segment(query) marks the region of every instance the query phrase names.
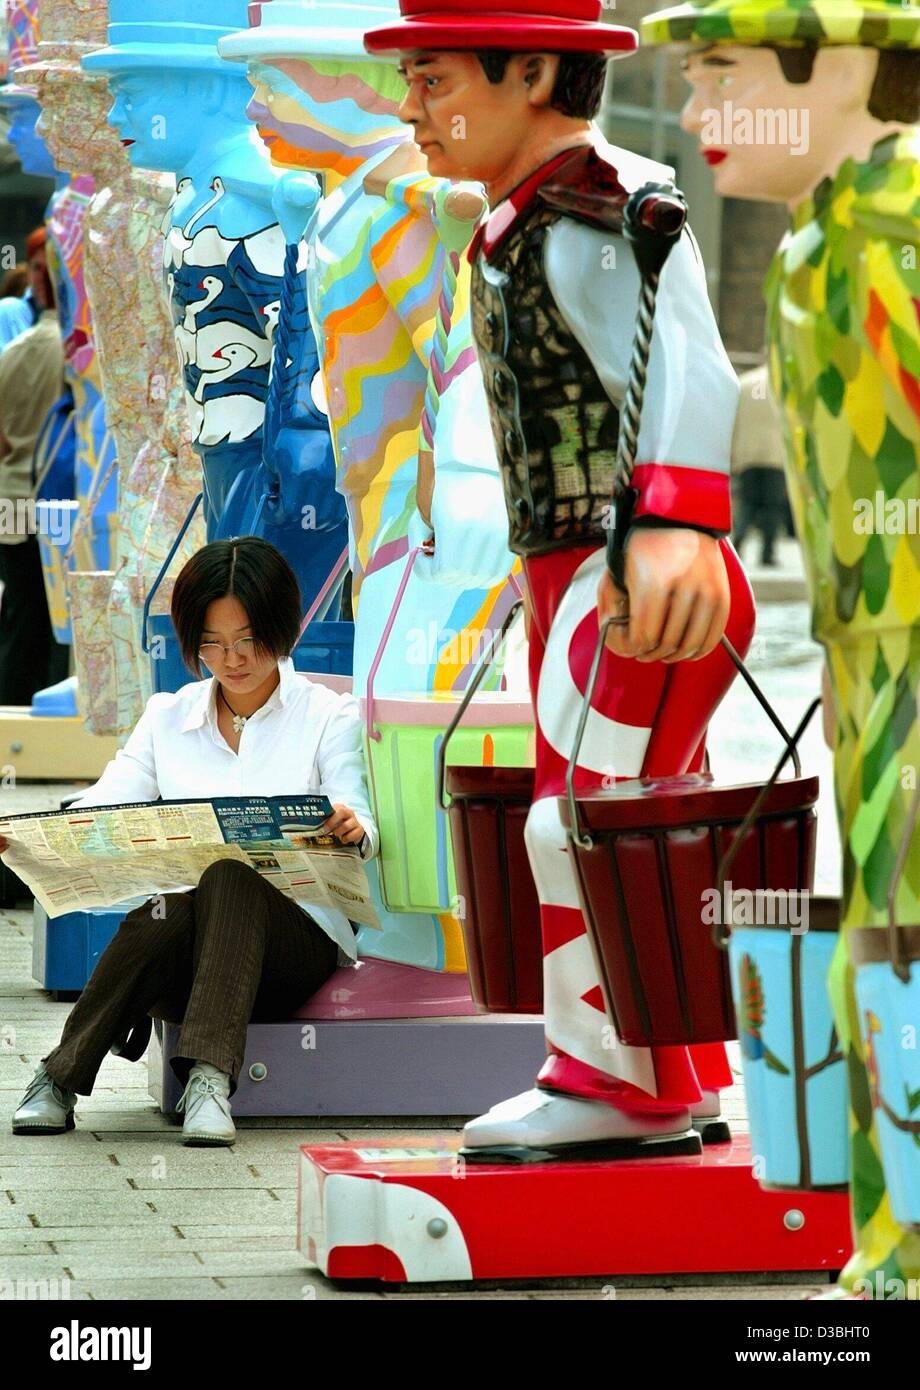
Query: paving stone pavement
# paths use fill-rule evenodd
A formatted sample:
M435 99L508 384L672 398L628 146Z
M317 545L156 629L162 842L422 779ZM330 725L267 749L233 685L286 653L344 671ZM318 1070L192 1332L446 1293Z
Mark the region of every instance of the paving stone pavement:
M557 1287L469 1288L458 1286L406 1292L345 1289L329 1284L295 1249L297 1147L301 1142L399 1137L411 1129L414 1143L431 1144L443 1132L428 1119L380 1121L364 1126L357 1120L238 1119L238 1141L228 1150L185 1149L178 1127L161 1116L146 1090L146 1066L108 1057L93 1095L78 1101L76 1131L63 1136L40 1139L11 1135L10 1118L38 1061L56 1044L70 1004L53 1002L31 979L31 910L0 910L0 1281L58 1280L49 1287L74 1300L208 1300L447 1299L791 1300L819 1288L793 1281L714 1282L710 1279L569 1281ZM3 794L14 812L56 808L70 785L22 784ZM737 1086L726 1097L725 1113L737 1130L745 1126L743 1095Z

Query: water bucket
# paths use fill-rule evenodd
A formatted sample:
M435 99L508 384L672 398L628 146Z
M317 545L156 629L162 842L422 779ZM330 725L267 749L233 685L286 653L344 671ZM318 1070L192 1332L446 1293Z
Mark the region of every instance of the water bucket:
M856 929L848 933L848 952L856 969L855 984L861 1030L866 1053L871 1100L875 1113L888 1195L895 1220L906 1229L920 1233L920 1009L920 925L896 925L896 895L917 826L920 798L920 787L915 794L895 865L888 896L889 927Z
M523 606L519 600L509 612L501 630L480 663L442 740L439 756L439 797L443 808L448 811L457 887L463 907L460 917L473 1000L481 1011L493 1013L542 1013L543 1004L543 961L540 908L525 841L525 824L533 800L535 773L533 767L446 767L446 750L514 617Z
M838 1043L826 981L836 944L840 920L840 900L810 896L806 901L807 913L793 930L783 923L732 926L729 951L755 1174L763 1187L812 1190L845 1189L849 1179L849 1159L846 1064Z
M458 889L446 813L439 801L438 769L440 749L463 698L457 691L378 696L374 692L374 680L418 553L427 546L412 549L368 675L366 696L361 702L365 720L365 745L372 801L380 834L379 879L383 901L391 911L439 913L458 910ZM466 726L455 733L451 753L452 761L478 766L520 767L526 762L532 726L531 702L504 691L493 691L468 700ZM511 576L511 586L521 592Z
M704 915L704 908L722 888L722 868L734 843L735 890L809 890L813 882L818 779L803 778L795 746L725 638L724 646L782 734L786 749L768 784L715 788L709 774L630 780L610 788L574 793L574 777L609 626L616 620L602 623L566 777L567 794L560 798L560 813L567 830L587 929L608 1014L620 1040L629 1045L685 1045L729 1040L737 1036L728 957ZM776 780L790 753L795 761L795 778L781 783Z

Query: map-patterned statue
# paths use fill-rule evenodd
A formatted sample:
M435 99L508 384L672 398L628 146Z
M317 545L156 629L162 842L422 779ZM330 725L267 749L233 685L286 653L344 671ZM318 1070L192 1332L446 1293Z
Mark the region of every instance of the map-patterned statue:
M46 144L35 128L41 114L35 85L28 81L27 67L36 63L38 39L38 0L6 0L7 37L9 48L9 83L0 90L0 103L11 119L9 138L18 153L25 172L56 179L57 187L46 209L49 271L52 277L65 354L65 382L72 395L75 444L75 501L70 513L82 506L85 510L99 480L107 474L115 449L107 429L92 319L83 274L85 216L94 191L93 177L81 171L71 176L56 169ZM57 642L69 644L72 636L65 577L67 567L106 569L109 546L108 512L114 507L116 491L114 478L107 497L94 506L90 531L83 533L80 555L75 555L70 543L70 524L39 538L52 628Z
M116 448L100 477L93 479L78 519L74 549L79 552L80 533L90 534L97 562L92 570L72 570L69 585L80 710L91 733L122 733L134 726L146 699L148 662L141 658L140 629L144 595L194 494L196 469L181 401L181 387L156 265L162 254L161 225L170 189L162 179L135 176L117 134L105 121L109 103L106 83L82 71L79 60L105 39L107 15L104 0L85 0L79 7L64 0L41 0L37 61L22 71L37 88L43 115L38 125L59 168L93 175L96 189L84 222L84 268L102 374L107 421ZM109 519L108 533L95 523L99 511ZM107 501L117 483L117 507L109 511ZM197 545L198 537L191 533L186 546Z
M255 532L281 549L298 574L304 605L308 606L346 543L344 502L336 495L332 447L324 413L313 404L299 424L296 456L275 470L279 421L270 440L264 430L275 337L282 303L286 245L272 203L277 176L244 114L249 91L243 71L218 58L217 39L246 20L246 0L223 4L218 18L208 0L178 0L158 6L154 17L144 0L110 0L108 46L84 59L85 70L106 75L114 100L108 119L124 140L133 166L174 174L177 186L165 229L163 275L183 379L194 448L201 459L206 527L209 539ZM308 321L297 339L298 360L319 369Z
M279 170L314 172L323 180L325 197L309 228L306 279L319 344L337 462L337 486L348 508L355 620L354 690L361 696L412 552L435 531L434 555L417 554L376 674L375 693L447 691L463 687L470 675L470 652L500 624L514 597L505 581L513 564L501 523L501 491L477 365L470 340L468 267L454 278L451 329L443 343L434 437L436 482L426 516L422 440L430 364L450 263L436 220L450 186L430 177L397 113L401 84L394 62L370 59L363 48L366 23L396 14L394 3L358 4L332 0L273 0L250 6L253 27L220 42L227 59L246 59L253 90L249 113ZM402 964L458 974L465 966L459 921L453 912L389 911L378 894L374 901L384 930L359 933L360 952ZM369 866L372 889L377 894L377 867Z

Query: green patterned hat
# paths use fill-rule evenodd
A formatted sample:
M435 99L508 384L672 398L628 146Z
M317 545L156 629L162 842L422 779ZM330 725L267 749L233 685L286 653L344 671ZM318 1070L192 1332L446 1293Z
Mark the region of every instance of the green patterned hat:
M749 47L763 44L796 46L808 42L886 48L920 48L920 5L894 0L687 0L681 4L655 12L641 20L641 36L645 45L687 43L702 46L725 42Z

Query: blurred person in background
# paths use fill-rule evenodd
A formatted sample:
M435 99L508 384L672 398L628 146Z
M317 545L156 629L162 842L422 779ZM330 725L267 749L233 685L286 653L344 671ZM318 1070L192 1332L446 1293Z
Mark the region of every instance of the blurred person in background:
M32 464L36 444L44 419L63 391L63 347L55 309L53 288L44 261L44 243L29 260L31 291L37 304L43 305L37 324L21 332L0 354L0 622L0 705L29 705L35 692L68 676L69 649L55 642L48 611L32 497Z
M29 288L30 279L28 266L26 262L21 262L5 272L0 280L0 300L11 298L22 299Z
M31 232L26 241L26 272L27 282L20 297L5 287L0 298L0 353L18 336L35 325L43 312L53 306L53 293L47 271L46 250L46 232L43 226Z
M786 528L788 506L784 469L784 451L781 419L769 387L766 364L743 373L740 377L741 393L732 446L732 471L735 482L736 523L733 539L738 553L751 529L759 530L762 538L761 566L776 567L775 543L779 532Z

